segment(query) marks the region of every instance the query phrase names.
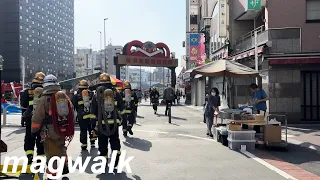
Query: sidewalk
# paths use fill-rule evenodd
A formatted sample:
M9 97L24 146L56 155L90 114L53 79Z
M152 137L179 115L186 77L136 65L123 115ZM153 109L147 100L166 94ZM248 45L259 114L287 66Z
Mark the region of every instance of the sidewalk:
M9 127L20 127L21 125L21 114L7 114L6 121L6 125L4 126ZM3 123L4 117L3 119L3 114L1 114L1 127L3 127Z
M320 125L316 124L310 124L304 125L300 124L296 125L292 124L293 125L288 125L288 143L301 146L312 150L319 151L320 153ZM185 105L183 101L182 105L189 108L190 108L200 112L198 113L203 113L203 107L201 106ZM285 128L283 125L282 130L282 138L285 139Z

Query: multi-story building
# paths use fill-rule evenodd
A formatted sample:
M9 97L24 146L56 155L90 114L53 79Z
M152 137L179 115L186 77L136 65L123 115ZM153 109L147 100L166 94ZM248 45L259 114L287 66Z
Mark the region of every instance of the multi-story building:
M186 68L186 55L182 55L184 56L181 56L180 63L181 63L180 66Z
M88 75L94 73L94 64L93 59L94 57L92 49L88 48L77 48L76 50L77 54L74 57L76 58L74 62L75 65L80 62L76 60L80 59L79 58L83 59L85 57L84 61L85 65L84 67L85 75ZM76 74L80 74L78 73L76 72ZM77 77L79 77L78 75Z
M126 81L127 79L130 83L131 81L132 88L148 88L150 83L150 72L145 70L146 69L134 68L127 68L127 76Z
M88 54L75 54L74 57L74 71L76 75L76 77L80 77L88 75L92 73L88 67L89 63L89 59Z
M312 0L284 0L280 1L272 0L216 0L212 10L210 27L211 41L211 59L214 60L224 58L239 62L249 67L256 68L255 63L262 76L257 82L267 93L270 99L268 102L268 113L283 113L287 115L290 123L320 122L320 87L318 84L320 77L320 41L319 37L320 27L320 1ZM230 88L230 93L232 93L231 106L243 103L252 98L248 85L256 80L249 78L245 79L235 79L233 88ZM211 86L218 86L218 80L211 80ZM223 19L225 23L221 23Z
M25 78L26 82L30 81L35 73L39 71L56 75L61 80L73 77L73 73L74 31L74 1L40 0L0 0L0 53L4 59L4 68L2 72L2 79L7 82L15 81L20 83L22 74L20 65L21 59L25 59Z

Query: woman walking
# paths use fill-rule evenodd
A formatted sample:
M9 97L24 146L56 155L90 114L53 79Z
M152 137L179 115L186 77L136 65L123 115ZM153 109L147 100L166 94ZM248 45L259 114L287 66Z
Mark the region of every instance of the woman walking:
M215 118L216 114L219 114L219 110L220 102L221 102L220 99L219 92L217 88L212 88L211 93L208 99L208 103L206 106L205 111L205 115L207 127L207 135L211 137L213 137L212 130L213 123L214 121L214 116Z

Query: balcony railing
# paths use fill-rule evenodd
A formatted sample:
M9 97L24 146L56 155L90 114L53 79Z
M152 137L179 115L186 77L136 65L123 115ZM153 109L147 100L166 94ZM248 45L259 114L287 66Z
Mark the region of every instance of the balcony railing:
M210 28L210 24L211 20L206 18L207 19L202 19L200 20L199 29L202 31L208 28Z
M257 46L260 46L267 43L269 41L268 46L270 46L269 51L269 53L296 53L301 51L300 36L300 28L292 28L272 29L264 30L264 26L260 26L260 27L256 29L257 33ZM240 38L236 40L234 48L235 54L237 54L254 48L255 44L254 34L254 30L244 35Z

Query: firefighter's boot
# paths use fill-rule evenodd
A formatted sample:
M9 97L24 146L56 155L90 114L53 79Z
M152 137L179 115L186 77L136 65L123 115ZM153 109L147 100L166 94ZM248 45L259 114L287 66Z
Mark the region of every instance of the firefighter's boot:
M85 151L87 150L87 144L82 144L81 147L82 150Z

